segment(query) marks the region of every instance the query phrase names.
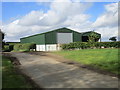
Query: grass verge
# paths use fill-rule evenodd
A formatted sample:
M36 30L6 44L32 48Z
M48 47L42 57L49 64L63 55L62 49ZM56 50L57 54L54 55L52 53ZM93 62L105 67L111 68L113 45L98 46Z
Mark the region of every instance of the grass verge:
M14 67L11 62L10 59L4 56L2 58L2 88L33 88L30 84L26 82L26 80L23 76L16 72Z
M105 70L116 74L120 74L120 72L118 72L118 70L120 67L118 59L119 55L118 54L118 49L83 49L85 50L81 50L65 51L61 51L53 52L56 54L64 56L64 57L73 61L75 61L85 65L89 65L93 67L98 68L102 70Z

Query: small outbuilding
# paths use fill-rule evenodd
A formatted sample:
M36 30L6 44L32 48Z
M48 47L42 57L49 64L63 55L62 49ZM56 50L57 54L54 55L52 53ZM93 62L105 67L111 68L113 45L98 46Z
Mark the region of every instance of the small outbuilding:
M86 42L88 41L88 37L91 32L85 32L83 33L77 32L73 30L66 28L61 28L59 29L54 30L47 32L43 33L30 36L21 38L20 41L22 43L35 43L36 45L36 50L39 51L53 51L60 50L60 46L61 44L65 44L75 42ZM101 35L99 33L95 33L100 37L97 39L95 40L98 41L100 39Z
M88 42L89 38L90 35L94 32L94 34L98 35L97 36L97 38L95 38L95 40L96 42L100 40L101 42L101 34L95 32L93 31L88 31L90 32L83 32L82 35L81 39L82 37L82 42Z

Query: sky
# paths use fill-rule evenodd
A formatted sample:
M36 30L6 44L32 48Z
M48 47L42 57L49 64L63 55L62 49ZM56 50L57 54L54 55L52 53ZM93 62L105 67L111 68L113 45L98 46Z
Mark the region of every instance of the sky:
M109 38L113 36L118 36L118 3L114 2L73 2L70 0L63 0L63 2L56 2L57 0L52 1L54 2L2 2L2 18L0 18L0 22L2 22L2 24L0 27L5 34L6 34L5 39L6 43L8 41L12 41L17 42L15 41L20 41L20 38L44 32L49 31L63 27L66 27L73 30L80 32L92 31L93 30L96 32L100 33L102 36L102 41L109 41Z

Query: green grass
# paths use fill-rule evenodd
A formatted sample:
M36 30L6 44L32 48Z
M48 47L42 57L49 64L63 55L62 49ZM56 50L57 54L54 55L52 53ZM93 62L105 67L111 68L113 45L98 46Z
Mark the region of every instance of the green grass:
M120 68L119 64L118 63L118 49L83 49L85 50L81 50L65 51L61 51L53 52L59 55L61 55L68 59L78 62L85 65L89 65L95 67L105 70L106 70L113 73L117 74L119 73L120 75L120 72L118 72L118 68Z
M11 61L7 58L3 56L2 59L2 88L32 88L32 86L28 83L26 81L24 77L16 72L12 64L11 65Z

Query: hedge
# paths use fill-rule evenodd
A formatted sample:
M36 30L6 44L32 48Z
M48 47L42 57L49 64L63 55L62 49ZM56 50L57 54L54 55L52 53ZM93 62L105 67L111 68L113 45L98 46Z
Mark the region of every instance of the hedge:
M9 52L10 50L9 49L9 45L4 45L4 47L3 51L5 52Z
M36 44L32 43L27 43L23 44L15 44L14 46L14 50L12 51L30 51L31 49L33 49L31 50L36 49Z
M92 45L88 42L75 42L68 44L62 44L61 47L63 50L78 49L82 49L93 48L103 48L101 47L108 48L120 48L120 41L116 41L118 42L98 42L92 43Z
M3 51L5 52L9 52L13 50L13 46L15 45L4 45Z

